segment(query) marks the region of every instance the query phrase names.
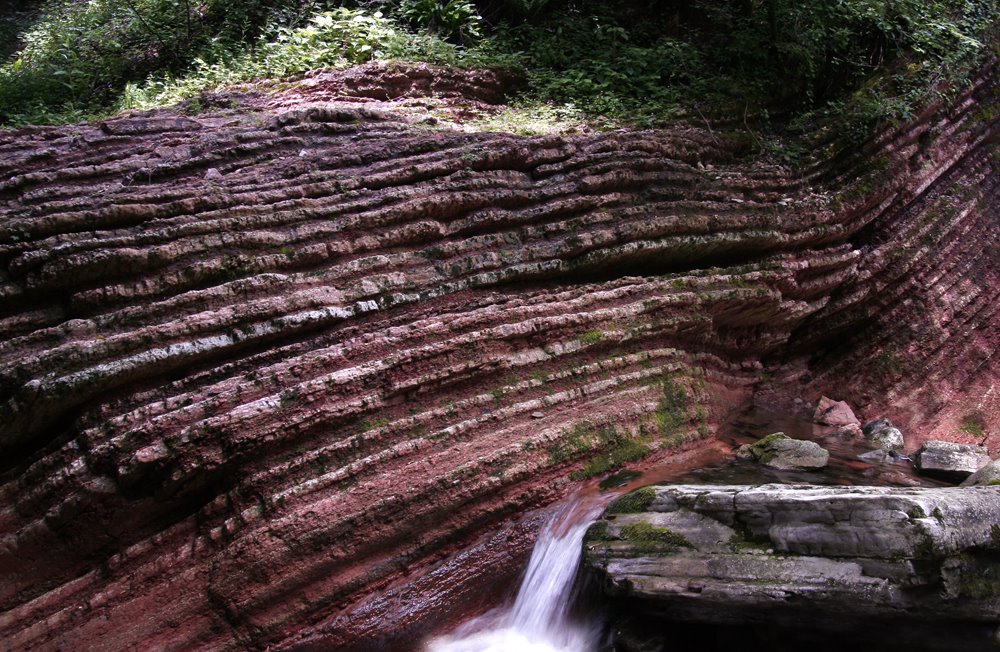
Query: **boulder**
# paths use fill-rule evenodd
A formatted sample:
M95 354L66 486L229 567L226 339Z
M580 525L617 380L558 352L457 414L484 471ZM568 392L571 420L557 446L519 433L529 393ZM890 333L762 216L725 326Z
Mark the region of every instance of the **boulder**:
M788 437L783 433L779 432L768 435L755 443L741 446L736 453L737 458L756 462L780 470L798 470L823 468L827 465L829 458L828 451L812 441L792 439Z
M834 631L860 628L871 637L865 649L896 649L894 641L878 642L878 633L917 632L916 640L941 634L942 647L919 646L915 649L950 649L961 638L963 650L991 649L983 635L1000 622L1000 557L998 527L1000 520L1000 488L857 487L773 484L753 487L691 485L646 487L647 500L623 500L630 510L609 509L591 529L585 545L587 571L597 576L616 614L642 621L669 641L673 622L701 623L727 627L772 625Z
M961 486L983 486L996 485L1000 484L1000 460L993 460L974 473L961 483Z
M933 440L925 442L919 451L914 455L915 467L919 473L930 476L935 476L943 479L956 481L963 480L989 463L991 459L986 449L980 446Z
M897 452L902 451L904 447L904 441L903 436L900 430L894 426L890 420L885 418L879 418L865 424L862 428L862 432L865 442L874 449L879 449Z
M843 427L860 426L860 421L855 415L849 405L843 401L835 401L825 396L820 398L814 413L814 421L820 424L832 426Z

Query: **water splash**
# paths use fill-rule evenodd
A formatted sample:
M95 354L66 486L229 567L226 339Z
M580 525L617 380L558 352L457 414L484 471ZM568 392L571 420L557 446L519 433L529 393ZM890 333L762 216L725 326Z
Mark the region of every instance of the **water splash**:
M601 506L586 506L572 500L559 509L549 520L540 532L515 602L512 606L492 612L468 622L451 635L431 641L428 652L590 652L596 648L600 630L599 623L585 624L575 621L570 612L574 599L574 581L579 564L584 533L590 521L597 516Z

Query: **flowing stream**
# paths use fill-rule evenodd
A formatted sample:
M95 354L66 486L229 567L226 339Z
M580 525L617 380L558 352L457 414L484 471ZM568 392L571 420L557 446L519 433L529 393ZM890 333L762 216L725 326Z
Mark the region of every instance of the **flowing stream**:
M580 560L584 533L591 520L600 512L602 505L587 505L572 499L556 511L540 532L514 604L488 613L465 624L449 636L430 642L429 652L589 652L596 649L600 630L600 623L587 624L575 620L571 612L575 596L574 583Z

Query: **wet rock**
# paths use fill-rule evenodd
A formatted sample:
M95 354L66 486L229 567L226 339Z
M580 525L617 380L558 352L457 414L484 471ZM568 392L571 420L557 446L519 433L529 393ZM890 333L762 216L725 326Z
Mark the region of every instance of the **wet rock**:
M1000 460L993 460L965 479L960 486L987 486L1000 484Z
M903 436L900 430L894 426L890 420L885 418L879 418L865 424L862 428L862 433L867 444L873 448L896 452L904 450L904 441Z
M895 458L887 451L882 449L877 449L856 456L863 461L872 464L883 464L892 462Z
M996 550L995 523L1000 522L1000 490L988 487L948 488L843 487L767 485L757 487L681 485L653 487L654 497L642 511L630 514L609 514L593 528L602 537L586 542L586 565L599 579L614 607L670 635L667 620L725 625L780 625L793 627L807 621L811 627L834 631L855 626L859 618L876 627L868 633L876 639L886 621L895 623L888 632L921 628L931 634L936 627L953 627L956 636L994 626L1000 617L1000 554ZM640 531L671 532L672 536L637 538L629 534ZM674 544L681 536L689 545Z
M736 455L738 459L749 460L780 470L795 470L824 468L827 464L829 459L828 451L812 441L798 440L787 437L784 433L778 432L768 435L755 443L741 446L737 451Z
M835 401L825 396L820 398L814 413L814 421L824 425L844 427L856 426L860 426L860 421L855 415L849 405L843 401Z
M916 469L922 474L954 481L963 480L992 461L985 447L980 446L933 440L925 442L919 451L913 456Z

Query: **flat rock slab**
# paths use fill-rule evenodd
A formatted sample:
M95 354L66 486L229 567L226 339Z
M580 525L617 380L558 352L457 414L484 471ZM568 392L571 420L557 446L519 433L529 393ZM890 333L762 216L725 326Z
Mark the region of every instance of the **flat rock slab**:
M914 455L915 467L922 474L929 475L951 480L963 480L983 467L990 463L991 459L985 447L949 442L932 440L925 442L919 451Z
M731 625L786 623L796 627L805 618L818 627L839 628L855 619L903 621L922 628L931 622L970 623L980 627L1000 623L1000 487L936 488L858 487L771 484L760 486L719 486L689 485L646 487L609 511L591 529L585 544L588 568L598 575L612 601L656 618Z

